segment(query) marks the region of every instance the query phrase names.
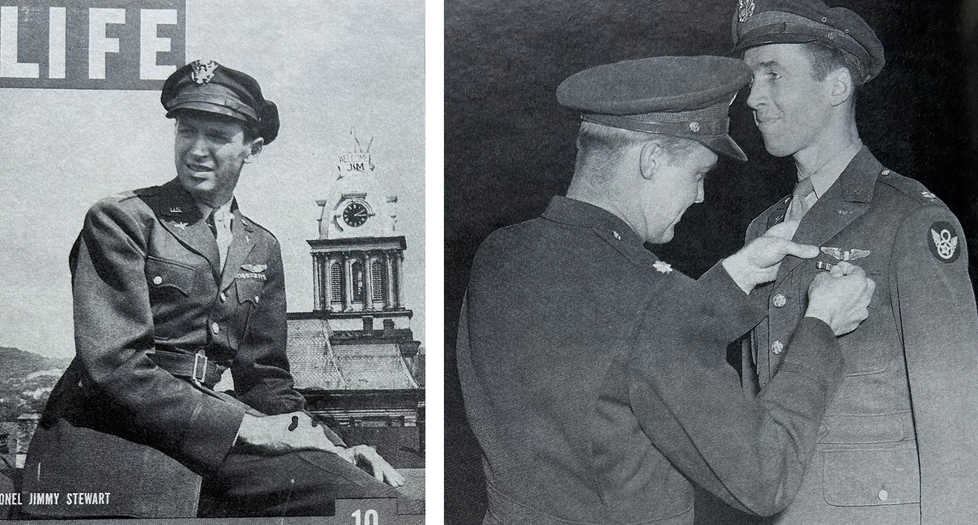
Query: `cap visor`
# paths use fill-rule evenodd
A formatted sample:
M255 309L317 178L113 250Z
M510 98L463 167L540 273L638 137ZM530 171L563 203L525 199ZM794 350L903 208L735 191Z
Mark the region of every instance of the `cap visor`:
M171 108L166 114L166 118L173 118L174 112L181 110L193 110L219 114L237 119L246 122L250 121L247 116L224 106L201 101L185 101Z
M716 153L728 156L742 162L747 162L748 158L736 142L728 135L704 137L686 137L699 142Z

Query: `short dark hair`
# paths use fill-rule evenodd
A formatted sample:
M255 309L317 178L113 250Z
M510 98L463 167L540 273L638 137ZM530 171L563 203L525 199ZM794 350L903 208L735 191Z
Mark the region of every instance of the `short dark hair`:
M855 87L863 85L869 78L864 65L856 56L849 52L820 42L809 42L801 45L809 54L816 80L822 81L832 72L840 68L846 68L849 72Z

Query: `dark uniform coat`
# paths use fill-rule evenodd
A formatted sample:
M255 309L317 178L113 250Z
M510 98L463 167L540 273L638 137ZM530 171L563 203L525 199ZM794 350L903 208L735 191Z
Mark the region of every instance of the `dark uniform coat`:
M756 399L746 400L736 373L725 361L725 346L754 327L766 313L762 303L751 301L718 264L697 282L673 270L643 247L641 239L620 219L602 209L574 200L555 196L543 217L494 232L476 255L459 329L458 366L468 418L481 446L489 496L486 523L578 524L583 523L693 523L693 480L731 504L748 511L769 514L784 508L798 488L813 447L822 414L839 382L843 364L832 329L819 320L807 319L798 329L787 353L787 365Z
M267 415L301 410L304 401L294 389L286 355L286 308L281 254L275 237L233 209L232 240L222 273L215 238L189 194L174 180L162 186L147 188L104 199L92 207L70 256L73 289L76 356L51 395L30 448L24 478L25 492L110 493L109 505L73 506L26 507L27 512L44 515L195 516L201 475L215 473L233 445L245 411L252 409ZM154 364L149 355L155 350L191 354L202 348L209 359L232 370L237 399L178 378Z
M846 360L844 380L823 420L813 461L795 502L776 521L783 524L857 523L862 525L937 524L973 523L978 517L978 319L968 271L967 251L961 227L951 212L919 183L886 170L864 147L830 188L803 218L793 240L825 247L817 261L832 264L843 258L862 267L877 284L868 319L851 333L839 339ZM753 293L768 300L768 319L753 331L753 352L744 353L748 391L766 387L787 362L788 351L779 352L801 319L806 306L806 289L818 270L815 262L789 258L782 263L777 280ZM746 236L749 241L783 218L788 202L786 197L754 220Z

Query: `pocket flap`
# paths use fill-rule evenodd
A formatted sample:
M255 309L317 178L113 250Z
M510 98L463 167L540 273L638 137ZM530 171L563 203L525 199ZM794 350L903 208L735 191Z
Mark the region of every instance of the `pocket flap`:
M826 502L830 505L843 507L889 505L916 503L920 501L919 469L916 448L891 448L889 449L863 449L826 451L824 455L823 478L823 494Z
M174 288L188 297L193 290L196 279L196 269L187 265L159 258L148 256L145 266L145 274L150 289Z
M264 286L264 281L254 279L242 278L236 278L234 281L235 288L239 303L250 302L254 304L259 304L261 293Z

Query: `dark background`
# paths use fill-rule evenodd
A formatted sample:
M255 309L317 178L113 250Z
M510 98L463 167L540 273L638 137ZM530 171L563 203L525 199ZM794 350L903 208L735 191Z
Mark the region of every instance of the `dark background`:
M570 74L602 63L660 55L728 54L735 0L658 0L646 1L446 0L445 13L445 474L445 523L453 524L479 523L486 504L478 447L466 423L457 374L454 348L458 315L472 259L479 244L492 230L539 216L553 195L565 193L573 172L578 113L558 106L554 94L557 85ZM922 182L951 208L963 223L970 245L978 246L973 209L978 138L978 67L978 1L828 0L828 5L850 7L874 28L885 49L887 63L881 74L858 91L857 120L862 141L886 167ZM706 181L706 203L691 207L677 228L674 242L655 248L658 255L689 275L697 276L740 247L749 221L791 190L796 176L790 159L775 159L766 153L741 92L731 111L731 133L751 159L746 165L723 159Z

